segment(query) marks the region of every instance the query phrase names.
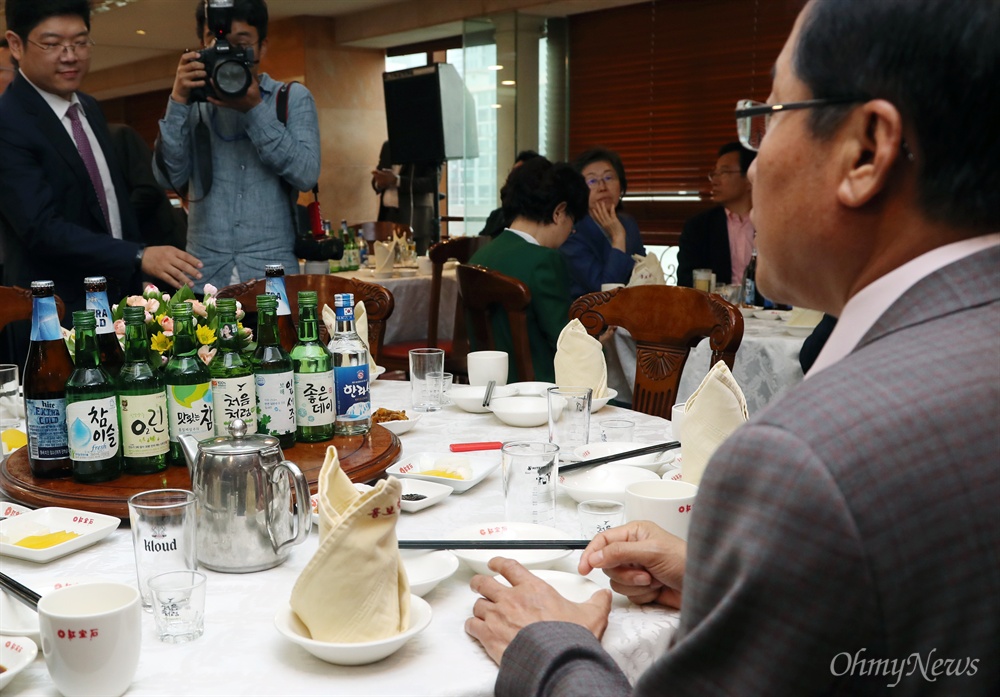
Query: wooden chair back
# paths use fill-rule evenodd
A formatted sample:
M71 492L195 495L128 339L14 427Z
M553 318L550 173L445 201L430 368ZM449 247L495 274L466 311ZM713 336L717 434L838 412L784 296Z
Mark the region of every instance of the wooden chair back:
M740 310L717 295L690 288L670 286L640 286L586 294L577 299L570 308L570 317L579 319L591 336L597 337L610 326L624 327L637 343L635 386L633 390L633 410L669 419L671 409L676 400L680 378L691 348L707 336L712 350L712 365L722 359L732 371L736 353L742 340L744 324Z
M318 299L320 338L325 345L330 337L322 320L321 313L324 304L334 307L334 295L340 293L353 293L355 302L364 301L367 314L369 349L374 360L378 362L386 322L394 309L394 301L390 292L382 286L358 280L326 274L285 275L285 286L293 318L298 323L298 291L317 291ZM224 298L234 298L241 302L245 313L257 313L257 296L265 293L265 280L261 279L225 287L219 291L217 297Z
M457 269L459 285L466 313L470 321L470 335L480 349L498 350L492 320L494 313L501 309L505 312L510 326L515 361L520 381L534 381L534 374L527 323L527 309L531 302L531 294L527 285L518 279L505 275L482 266L462 264Z
M33 304L31 290L15 286L11 287L5 286L0 286L0 332L9 323L21 320L32 320ZM55 296L58 316L61 322L65 315L65 306L61 298Z

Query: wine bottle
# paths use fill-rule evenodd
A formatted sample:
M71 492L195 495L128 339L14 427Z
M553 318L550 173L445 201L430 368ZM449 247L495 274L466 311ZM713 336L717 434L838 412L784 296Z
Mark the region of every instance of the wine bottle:
M107 279L103 276L92 276L84 278L84 283L86 294L86 309L94 311L97 323L96 331L101 365L113 379L117 376L124 362L124 352L116 334L107 294Z
M285 272L282 264L267 264L265 268L265 293L274 296L278 299L277 314L277 323L281 345L286 352L290 352L297 341L297 335L295 326L292 316L284 279Z
M165 368L164 380L166 385L170 444L168 463L182 466L186 464L179 440L180 434L189 434L199 440L215 436L211 377L208 368L197 354L198 348L195 336L191 303L181 302L173 307L174 331L174 341L171 357Z
M29 466L32 476L40 478L68 477L72 474L66 424L66 383L74 367L68 350L62 337L52 281L32 281L33 312L29 349L24 371L23 386L25 406Z
M317 442L331 439L334 435L335 407L333 399L334 385L331 355L327 349L319 340L317 313L317 293L313 291L298 291L299 317L298 340L291 353L294 375L296 419L296 441L301 442Z
M257 425L256 417L257 405L252 368L248 360L240 354L235 298L221 298L216 301L219 321L218 330L218 350L208 367L211 377L216 435L229 437L229 424L237 418L244 421L248 433L256 433Z
M279 342L279 331L277 325L277 313L278 299L271 295L262 295L257 297L258 316L257 345L252 361L258 409L257 432L277 437L282 448L292 448L296 441L295 386L292 358Z
M96 315L91 309L73 312L73 321L76 334L75 355L75 367L66 384L66 417L69 453L73 478L81 483L95 483L113 480L122 475L121 442L114 380L101 365L96 332Z
M170 447L167 400L163 375L150 364L149 343L145 322L145 310L141 307L126 307L123 314L126 327L125 342L125 361L118 376L118 402L119 418L122 428L122 446L125 472L131 474L146 474L166 470L167 457Z
M371 411L368 354L367 348L355 330L354 321L354 294L335 294L336 329L327 347L332 356L335 386L336 416L334 435L357 435L367 433L371 427Z

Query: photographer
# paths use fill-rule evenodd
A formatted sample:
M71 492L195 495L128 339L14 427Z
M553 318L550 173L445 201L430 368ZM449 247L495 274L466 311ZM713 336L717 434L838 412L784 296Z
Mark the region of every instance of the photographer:
M286 122L278 118L278 96L283 84L256 70L267 51L268 10L264 0L209 0L197 3L196 20L203 51L188 51L181 56L173 88L161 126L153 172L164 187L186 189L189 199L188 250L204 262L201 282L220 286L261 276L266 263L283 263L286 269L298 269L292 208L298 192L314 188L320 173L320 143L314 98L304 86L293 83L288 91ZM222 76L219 85L209 72Z

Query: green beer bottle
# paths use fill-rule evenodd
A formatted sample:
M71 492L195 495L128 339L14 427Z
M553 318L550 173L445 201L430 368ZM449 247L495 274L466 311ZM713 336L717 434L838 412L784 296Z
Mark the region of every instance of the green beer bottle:
M317 442L331 439L334 435L335 407L333 399L334 385L331 354L319 339L317 316L317 293L313 291L298 291L299 315L298 340L291 353L294 375L296 419L296 440L300 442Z
M281 346L277 315L279 299L274 295L259 295L257 299L258 316L257 345L252 361L258 409L257 432L277 437L282 448L294 447L296 437L294 376L292 360L288 352Z
M97 341L95 313L91 309L73 312L73 318L76 335L75 367L66 384L66 417L69 451L73 477L78 482L91 483L113 480L122 474L121 444L115 386L112 378L100 364L100 354Z
M229 436L228 426L236 418L244 420L248 434L256 432L257 426L256 414L257 406L252 367L249 361L242 356L240 352L236 314L236 300L232 298L221 298L216 301L219 320L218 350L208 367L211 378L216 436Z
M125 345L125 360L118 377L118 402L119 420L122 426L122 440L125 472L131 474L145 474L158 472L166 469L169 446L167 398L162 374L151 365L145 319L145 310L141 307L126 307L123 315L126 326Z
M173 307L174 331L174 341L171 357L165 369L165 382L167 395L170 448L168 462L183 467L186 463L179 441L180 434L189 434L199 440L215 436L211 376L208 368L197 354L198 346L195 338L192 305L183 301Z

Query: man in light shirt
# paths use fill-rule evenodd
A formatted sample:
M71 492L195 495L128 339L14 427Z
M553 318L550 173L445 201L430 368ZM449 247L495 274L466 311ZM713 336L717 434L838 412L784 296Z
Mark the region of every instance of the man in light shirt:
M839 322L806 380L739 429L714 452L701 481L686 543L643 520L598 534L581 556L579 573L603 569L615 590L634 602L680 607L680 625L668 650L632 686L600 643L611 608L611 593L601 589L585 604L567 601L512 559L494 558L489 567L511 581L507 588L489 576L474 576L470 586L481 594L465 627L500 665L496 695L612 695L993 694L1000 683L996 647L1000 629L1000 473L1000 187L999 92L995 88L1000 55L1000 12L980 0L813 0L803 10L776 63L768 104L742 101L735 114L742 142L760 152L750 169L758 252L757 281L768 298L837 315Z

